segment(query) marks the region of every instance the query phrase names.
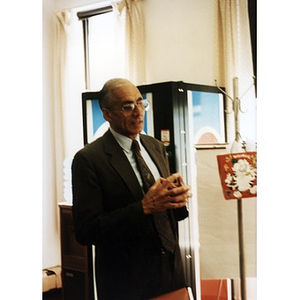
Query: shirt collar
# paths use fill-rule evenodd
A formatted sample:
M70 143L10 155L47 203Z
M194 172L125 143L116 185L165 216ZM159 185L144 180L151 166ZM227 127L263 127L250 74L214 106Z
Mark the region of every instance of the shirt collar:
M115 131L110 127L110 130L113 135L121 147L122 149L128 153L131 151L132 139L129 138L125 136L120 134ZM140 137L141 136L137 135L136 139L139 143L140 141Z

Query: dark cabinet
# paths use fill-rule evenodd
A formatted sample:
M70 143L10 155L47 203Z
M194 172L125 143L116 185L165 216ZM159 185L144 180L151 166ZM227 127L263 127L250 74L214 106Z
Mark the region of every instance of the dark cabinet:
M72 204L59 204L60 213L61 235L61 247L62 269L63 300L94 300L93 291L92 261L92 252L90 247L84 246L78 243L75 238L72 214Z

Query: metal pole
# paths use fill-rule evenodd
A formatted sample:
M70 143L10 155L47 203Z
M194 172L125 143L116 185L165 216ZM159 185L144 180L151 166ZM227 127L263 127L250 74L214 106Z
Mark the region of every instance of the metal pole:
M237 201L238 221L238 225L239 247L239 255L240 277L240 283L242 300L247 300L246 289L246 284L245 263L244 246L243 223L243 218L242 199L238 199ZM233 80L234 103L233 103L235 123L235 141L238 142L240 138L239 117L240 106L240 102L238 88L238 79L236 76Z
M233 80L233 91L234 95L233 100L234 120L235 130L235 141L238 142L240 138L240 130L239 121L240 103L238 87L238 79L236 76Z
M244 246L243 222L243 216L242 199L237 200L238 218L238 224L239 244L239 254L240 274L240 279L241 295L241 299L243 300L247 300L246 287L246 280L245 265Z

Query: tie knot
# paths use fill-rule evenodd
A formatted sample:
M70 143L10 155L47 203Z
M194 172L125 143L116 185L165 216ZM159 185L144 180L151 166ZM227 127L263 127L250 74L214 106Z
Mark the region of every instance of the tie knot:
M137 140L133 140L132 143L131 149L134 151L140 151L140 147L138 141Z

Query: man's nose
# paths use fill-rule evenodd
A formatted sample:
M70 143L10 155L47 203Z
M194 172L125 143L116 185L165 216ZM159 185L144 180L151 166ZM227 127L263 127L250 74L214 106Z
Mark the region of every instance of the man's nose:
M145 109L141 106L139 106L135 104L134 110L134 114L143 115L145 111Z

